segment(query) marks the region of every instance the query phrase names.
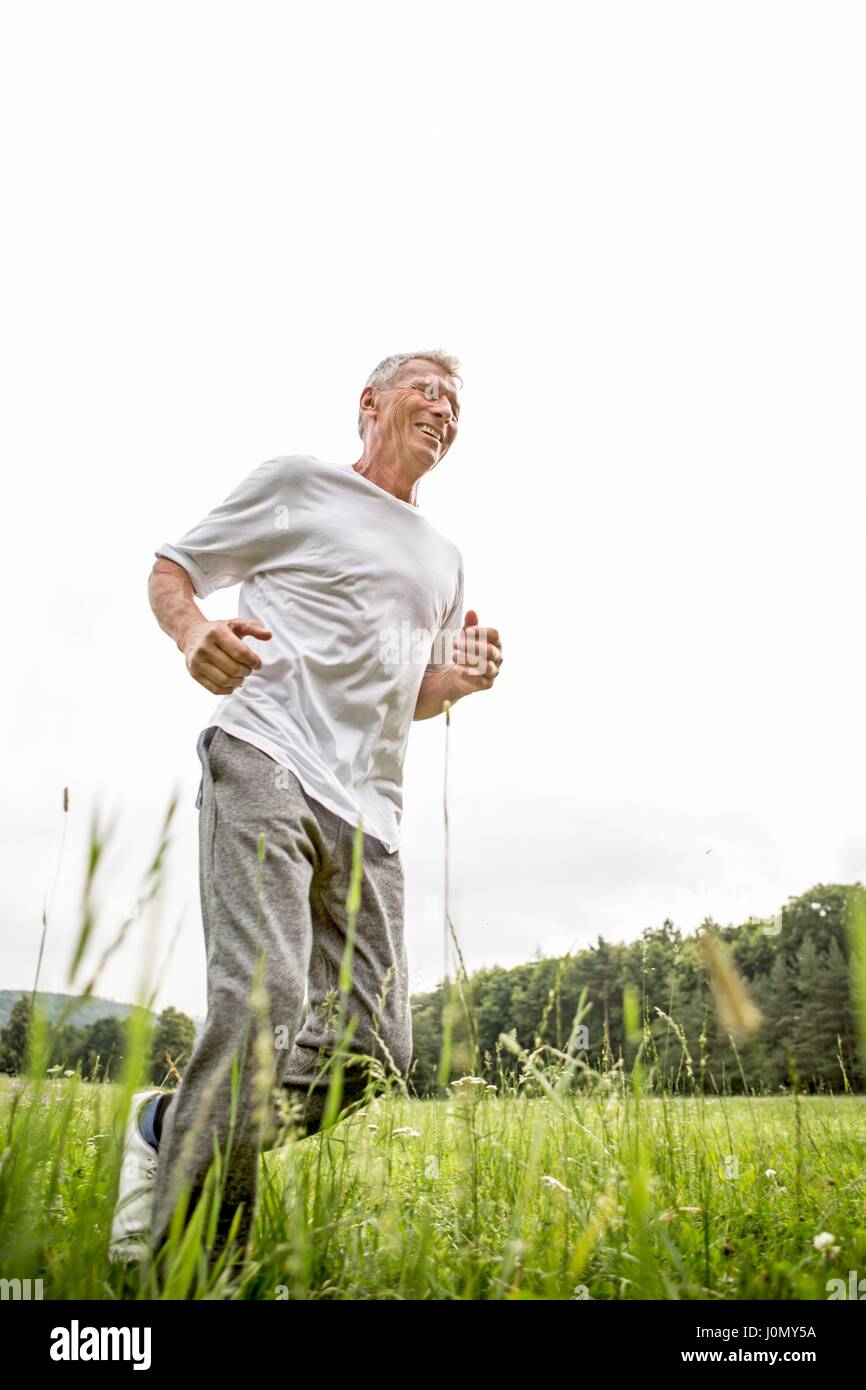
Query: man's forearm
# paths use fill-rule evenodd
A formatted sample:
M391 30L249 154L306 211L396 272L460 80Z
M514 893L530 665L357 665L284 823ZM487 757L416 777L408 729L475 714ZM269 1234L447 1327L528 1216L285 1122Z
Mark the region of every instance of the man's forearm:
M443 671L428 673L422 680L416 705L413 720L427 719L441 714L446 699L452 704L462 696L455 691L452 672L453 668L447 668Z
M163 557L159 557L151 572L148 583L148 593L152 609L160 626L176 643L183 651L185 635L192 623L203 621L203 615L194 600L194 590L189 575L181 566Z

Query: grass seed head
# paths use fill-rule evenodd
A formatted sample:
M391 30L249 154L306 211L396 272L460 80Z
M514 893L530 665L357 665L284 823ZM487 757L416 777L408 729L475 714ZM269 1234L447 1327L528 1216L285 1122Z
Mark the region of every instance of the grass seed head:
M738 1042L748 1040L759 1032L763 1022L762 1014L751 998L744 982L730 954L714 932L706 929L700 932L698 939L713 993L720 1025Z

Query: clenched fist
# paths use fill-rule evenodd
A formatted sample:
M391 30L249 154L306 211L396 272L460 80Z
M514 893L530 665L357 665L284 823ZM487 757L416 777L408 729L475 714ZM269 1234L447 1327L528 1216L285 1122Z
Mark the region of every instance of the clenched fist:
M252 671L262 667L261 658L240 639L245 636L268 641L273 635L260 621L234 618L222 621L209 621L204 619L191 623L184 633L181 645L188 670L195 680L212 693L223 696L237 690Z
M497 628L479 626L477 613L470 609L465 616L463 627L455 637L452 658L454 664L450 672L453 688L458 698L466 694L491 688L500 670L503 661L501 639Z

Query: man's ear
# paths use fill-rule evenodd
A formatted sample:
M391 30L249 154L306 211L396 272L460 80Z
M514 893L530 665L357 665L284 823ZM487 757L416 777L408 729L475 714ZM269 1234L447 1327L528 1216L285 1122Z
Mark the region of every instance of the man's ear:
M371 406L374 411L378 408L378 403L375 388L371 386L363 388L359 401L359 405L363 413L367 413Z

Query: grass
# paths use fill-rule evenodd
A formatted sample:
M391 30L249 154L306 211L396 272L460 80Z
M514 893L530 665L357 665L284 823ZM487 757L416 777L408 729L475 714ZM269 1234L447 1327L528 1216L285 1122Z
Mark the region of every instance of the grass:
M173 1297L275 1299L826 1299L828 1279L866 1268L866 1097L756 1098L638 1096L622 1073L592 1082L587 1093L562 1097L492 1092L469 1080L452 1087L449 1101L420 1101L395 1094L379 1097L331 1130L264 1153L259 1210L249 1259L208 1270L196 1235L192 1257L145 1277L105 1263L119 1158L113 1121L124 1094L118 1085L46 1078L41 1085L4 1078L0 1098L2 1146L0 1241L3 1277L43 1278L46 1297L95 1299ZM813 1242L824 1231L834 1237L822 1251Z
M506 1033L497 1044L496 1085L473 1076L450 1081L446 1099L420 1100L385 1075L386 1090L330 1128L263 1153L255 1227L246 1250L211 1251L223 1171L218 1156L207 1192L186 1226L177 1221L163 1257L150 1269L110 1265L106 1255L122 1157L122 1134L132 1094L142 1083L149 1041L145 1014L130 1017L123 1074L113 1083L48 1071L52 1030L36 1009L26 1076L0 1078L0 1277L41 1281L49 1299L632 1300L827 1299L828 1281L866 1270L866 1095L824 1095L732 1096L703 1089L710 1081L693 1066L674 1016L667 1021L687 1062L688 1094L659 1093L654 1040L632 990L624 1000L629 1062L607 1056L603 1071L589 1069L576 1044L588 1001L582 997L565 1051L541 1047L529 1055ZM96 886L106 838L94 829L82 901L82 925L69 972L70 983L87 966L86 994L93 993L107 958L124 944L130 921L93 965L89 960L97 917ZM740 980L712 950L707 963L735 1030L757 1027ZM347 1023L362 838L356 831L348 904L350 927L339 985L338 1021ZM452 1076L451 1021L466 1012L465 971L450 918L446 883L445 940L453 939L459 965L448 1008L440 1075ZM866 1040L866 899L857 898L851 916L851 959ZM159 893L173 801L146 877L143 900L154 901ZM351 1023L338 1036L327 1117L337 1116ZM255 1086L260 1084L272 1043L260 1021L252 1052Z

